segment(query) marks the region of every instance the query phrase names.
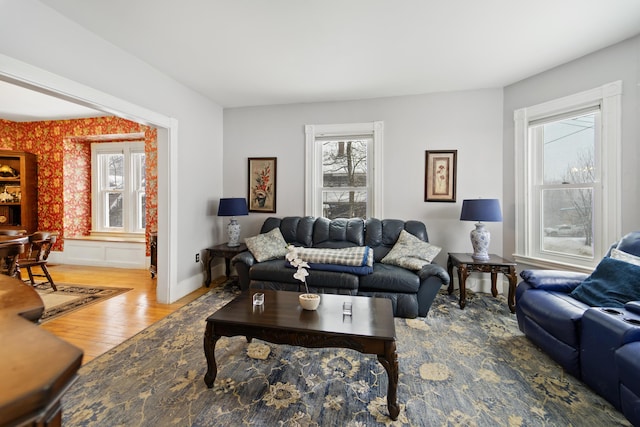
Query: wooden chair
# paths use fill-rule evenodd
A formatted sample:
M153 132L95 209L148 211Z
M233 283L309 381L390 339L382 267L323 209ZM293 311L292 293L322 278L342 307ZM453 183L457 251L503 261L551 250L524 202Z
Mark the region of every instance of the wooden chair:
M55 292L57 288L47 269L47 259L52 247L57 240L58 232L39 231L29 236L29 241L27 254L25 258L18 258L18 274L20 274L19 269L23 268L27 270L30 281L33 286L37 285L33 276L44 276ZM32 272L32 268L37 266L41 268L43 275L37 275Z
M0 245L0 260L2 260L2 265L0 268L1 273L12 277L16 277L20 278L18 263L18 258L20 254L24 253L24 245L21 243L8 243Z

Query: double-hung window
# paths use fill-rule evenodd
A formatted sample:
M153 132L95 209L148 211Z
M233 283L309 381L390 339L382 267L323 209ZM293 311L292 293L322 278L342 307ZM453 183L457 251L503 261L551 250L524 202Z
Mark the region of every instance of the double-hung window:
M145 215L146 194L145 189L145 154L143 142L123 142L119 143L92 143L91 147L92 157L92 230L100 232L135 233L144 233L146 224Z
M332 219L360 217L365 218L382 216L382 176L381 161L383 122L378 122L332 125L309 125L305 126L306 140L306 176L305 209L306 215L321 216Z
M569 267L579 271L590 271L606 252L610 243L618 237L620 232L619 208L620 178L620 83L616 82L605 86L550 102L515 111L516 148L516 260L543 267Z

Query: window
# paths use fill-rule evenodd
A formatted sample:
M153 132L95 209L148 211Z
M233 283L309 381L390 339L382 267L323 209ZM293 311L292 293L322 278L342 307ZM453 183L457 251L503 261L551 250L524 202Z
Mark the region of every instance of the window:
M332 218L373 217L382 217L382 176L381 159L383 134L383 122L333 125L309 125L305 126L306 140L306 176L305 209L306 215Z
M146 224L145 217L146 196L145 191L145 155L143 142L121 142L119 143L92 143L91 147L92 155L92 194L93 212L92 225L93 231L104 232L137 233L144 233Z
M619 237L620 149L620 105L621 83L617 82L596 89L520 110L515 111L516 148L516 260L533 265L552 268L572 268L579 271L589 271L597 264L608 248L609 244Z

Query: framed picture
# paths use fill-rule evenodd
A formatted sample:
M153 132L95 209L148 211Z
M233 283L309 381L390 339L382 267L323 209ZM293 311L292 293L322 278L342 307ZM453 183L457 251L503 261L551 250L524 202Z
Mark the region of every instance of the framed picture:
M249 176L248 203L250 212L257 212L276 213L276 183L277 161L277 157L265 157L263 158L248 158L248 172Z
M425 202L456 202L456 174L457 150L426 150L425 181Z

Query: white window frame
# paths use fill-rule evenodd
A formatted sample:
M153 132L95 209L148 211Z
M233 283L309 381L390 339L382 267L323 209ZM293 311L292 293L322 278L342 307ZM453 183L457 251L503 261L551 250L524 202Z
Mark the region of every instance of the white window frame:
M92 193L92 234L101 233L108 233L122 235L141 235L145 234L145 229L138 226L137 218L140 193L132 187L138 173L132 166L132 155L136 153L145 153L145 142L134 141L136 142L127 141L123 142L103 143L91 143ZM113 191L102 188L100 177L105 176L100 172L101 164L98 160L99 154L124 154L124 173L125 181L123 203L123 227L104 227L106 213L104 193ZM140 206L144 210L146 206Z
M340 124L310 125L305 125L305 215L319 217L323 215L322 191L323 186L322 171L322 140L328 138L347 138L357 136L364 136L371 137L373 141L372 148L368 153L367 217L384 218L382 201L383 179L382 157L383 149L383 136L384 124L381 120L373 122Z
M590 273L605 253L611 243L620 238L621 228L621 105L622 81L616 81L596 88L558 99L514 111L515 133L515 224L516 252L513 256L517 262L544 268L559 268ZM600 105L600 143L596 145L595 160L599 167L600 181L596 183L594 198L601 203L594 203L594 256L590 259L571 255L546 254L538 250L541 237L534 187L542 165L538 158L539 152L533 145L529 127L531 122L588 108Z

